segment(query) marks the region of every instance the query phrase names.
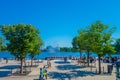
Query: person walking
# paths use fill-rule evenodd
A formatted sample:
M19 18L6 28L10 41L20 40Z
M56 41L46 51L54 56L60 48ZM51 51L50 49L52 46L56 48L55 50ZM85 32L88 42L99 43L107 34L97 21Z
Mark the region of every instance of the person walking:
M40 80L43 79L43 70L44 69L40 68L40 74L39 78Z
M44 65L43 71L43 75L45 78L45 80L47 80L47 70Z
M6 58L5 57L6 61L6 65L8 63L8 59Z
M49 59L47 62L48 69L50 66L51 68L51 63Z

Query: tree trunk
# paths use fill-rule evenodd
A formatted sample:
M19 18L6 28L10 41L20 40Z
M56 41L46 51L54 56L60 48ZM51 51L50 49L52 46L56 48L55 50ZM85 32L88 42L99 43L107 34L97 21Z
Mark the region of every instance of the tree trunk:
M31 57L31 68L33 65L33 57Z
M98 61L99 65L98 63L99 70L99 74L101 74L101 64L100 60L101 56L99 54L98 57Z
M20 73L23 74L23 58L19 60L21 61Z
M87 58L88 68L89 66L89 54L90 54L88 49L87 53L88 53Z
M80 49L80 61L82 58L82 51Z

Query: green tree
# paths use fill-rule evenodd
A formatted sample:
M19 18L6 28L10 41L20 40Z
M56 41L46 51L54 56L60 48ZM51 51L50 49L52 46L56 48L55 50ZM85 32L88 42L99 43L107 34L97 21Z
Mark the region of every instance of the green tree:
M118 39L117 39L114 45L115 47L116 52L119 53L120 53L120 38Z
M76 48L80 53L80 59L82 55L82 52L83 50L87 52L87 62L89 67L89 60L90 52L92 49L91 45L92 41L92 38L91 33L88 28L88 27L84 29L81 29L78 31L79 35L77 37L73 38L73 43L72 41L73 47L74 48Z
M15 56L15 57L20 59L21 63L20 73L22 74L23 72L23 62L26 56L29 52L33 51L34 47L33 43L35 42L36 37L39 33L39 32L35 27L31 25L20 24L16 24L14 25L2 26L2 31L8 41L9 41L7 45L7 49L10 53L11 51L11 54Z
M89 27L87 27L83 30L79 31L80 37L79 39L82 39L78 41L82 42L81 43L81 48L87 52L87 58L88 68L89 66L89 61L90 53L92 50L92 48L91 43L93 42L92 39L91 33L92 34L90 30L89 32Z
M79 48L78 43L78 37L77 36L73 38L72 43L73 48L74 48L77 52Z
M80 59L82 59L82 52L83 48L81 47L83 47L82 42L83 44L81 36L77 36L73 38L72 42L73 48L75 51L79 51L80 53Z
M99 21L97 21L97 22L92 24L89 29L90 32L91 30L91 36L93 36L92 39L93 42L91 43L92 49L92 51L98 54L98 59L99 65L98 63L99 69L99 75L101 72L101 67L100 58L106 54L111 54L115 52L115 50L113 46L111 44L112 41L111 36L114 31L114 28L110 29L109 30L109 26L104 24Z
M37 37L33 40L35 40L33 44L34 46L33 50L30 52L31 62L31 66L33 66L33 58L37 55L39 55L41 51L40 48L41 47L43 43L42 44L42 39L40 37L36 36Z
M70 47L61 47L60 50L62 52L71 52L72 50L72 48Z
M5 51L6 49L5 43L5 39L2 37L0 37L0 51Z

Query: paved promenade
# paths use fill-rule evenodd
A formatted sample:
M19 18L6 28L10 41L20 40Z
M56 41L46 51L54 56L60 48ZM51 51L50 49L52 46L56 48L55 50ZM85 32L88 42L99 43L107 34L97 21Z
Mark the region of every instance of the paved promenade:
M111 75L109 74L102 74L100 75L96 74L96 68L92 68L92 72L90 67L85 67L81 65L78 65L77 62L72 62L56 61L51 61L52 66L50 67L52 68L48 68L48 79L46 80L113 80L117 79L115 77L115 69L113 69L113 73ZM39 68L44 66L44 64L45 66L47 62L45 61L42 62L44 63L39 63L39 66L37 67L31 68L31 73L27 74L29 75L23 76L7 76L10 74L10 70L6 68L9 68L10 66L14 67L14 68L13 72L17 70L16 67L19 66L19 62L15 61L9 61L8 64L5 64L5 61L1 61L3 62L0 62L0 80L39 80ZM104 65L104 70L107 71L107 64L103 63L102 64L102 68ZM98 65L97 63L96 66ZM94 65L93 63L92 65ZM4 69L5 68L7 69Z

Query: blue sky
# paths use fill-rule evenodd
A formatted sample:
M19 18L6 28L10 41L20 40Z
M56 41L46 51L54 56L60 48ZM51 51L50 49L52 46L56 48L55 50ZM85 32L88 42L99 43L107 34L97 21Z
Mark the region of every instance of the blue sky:
M120 0L0 0L0 24L7 24L5 25L12 24L16 24L20 23L31 24L35 26L39 29L41 33L40 34L44 42L45 47L46 46L48 45L57 46L55 45L64 46L71 46L71 42L73 37L77 35L77 30L83 27L85 27L89 25L97 20L101 20L103 23L108 24L112 27L113 26L117 26L117 30L116 31L113 35L114 38L120 38L120 15Z

